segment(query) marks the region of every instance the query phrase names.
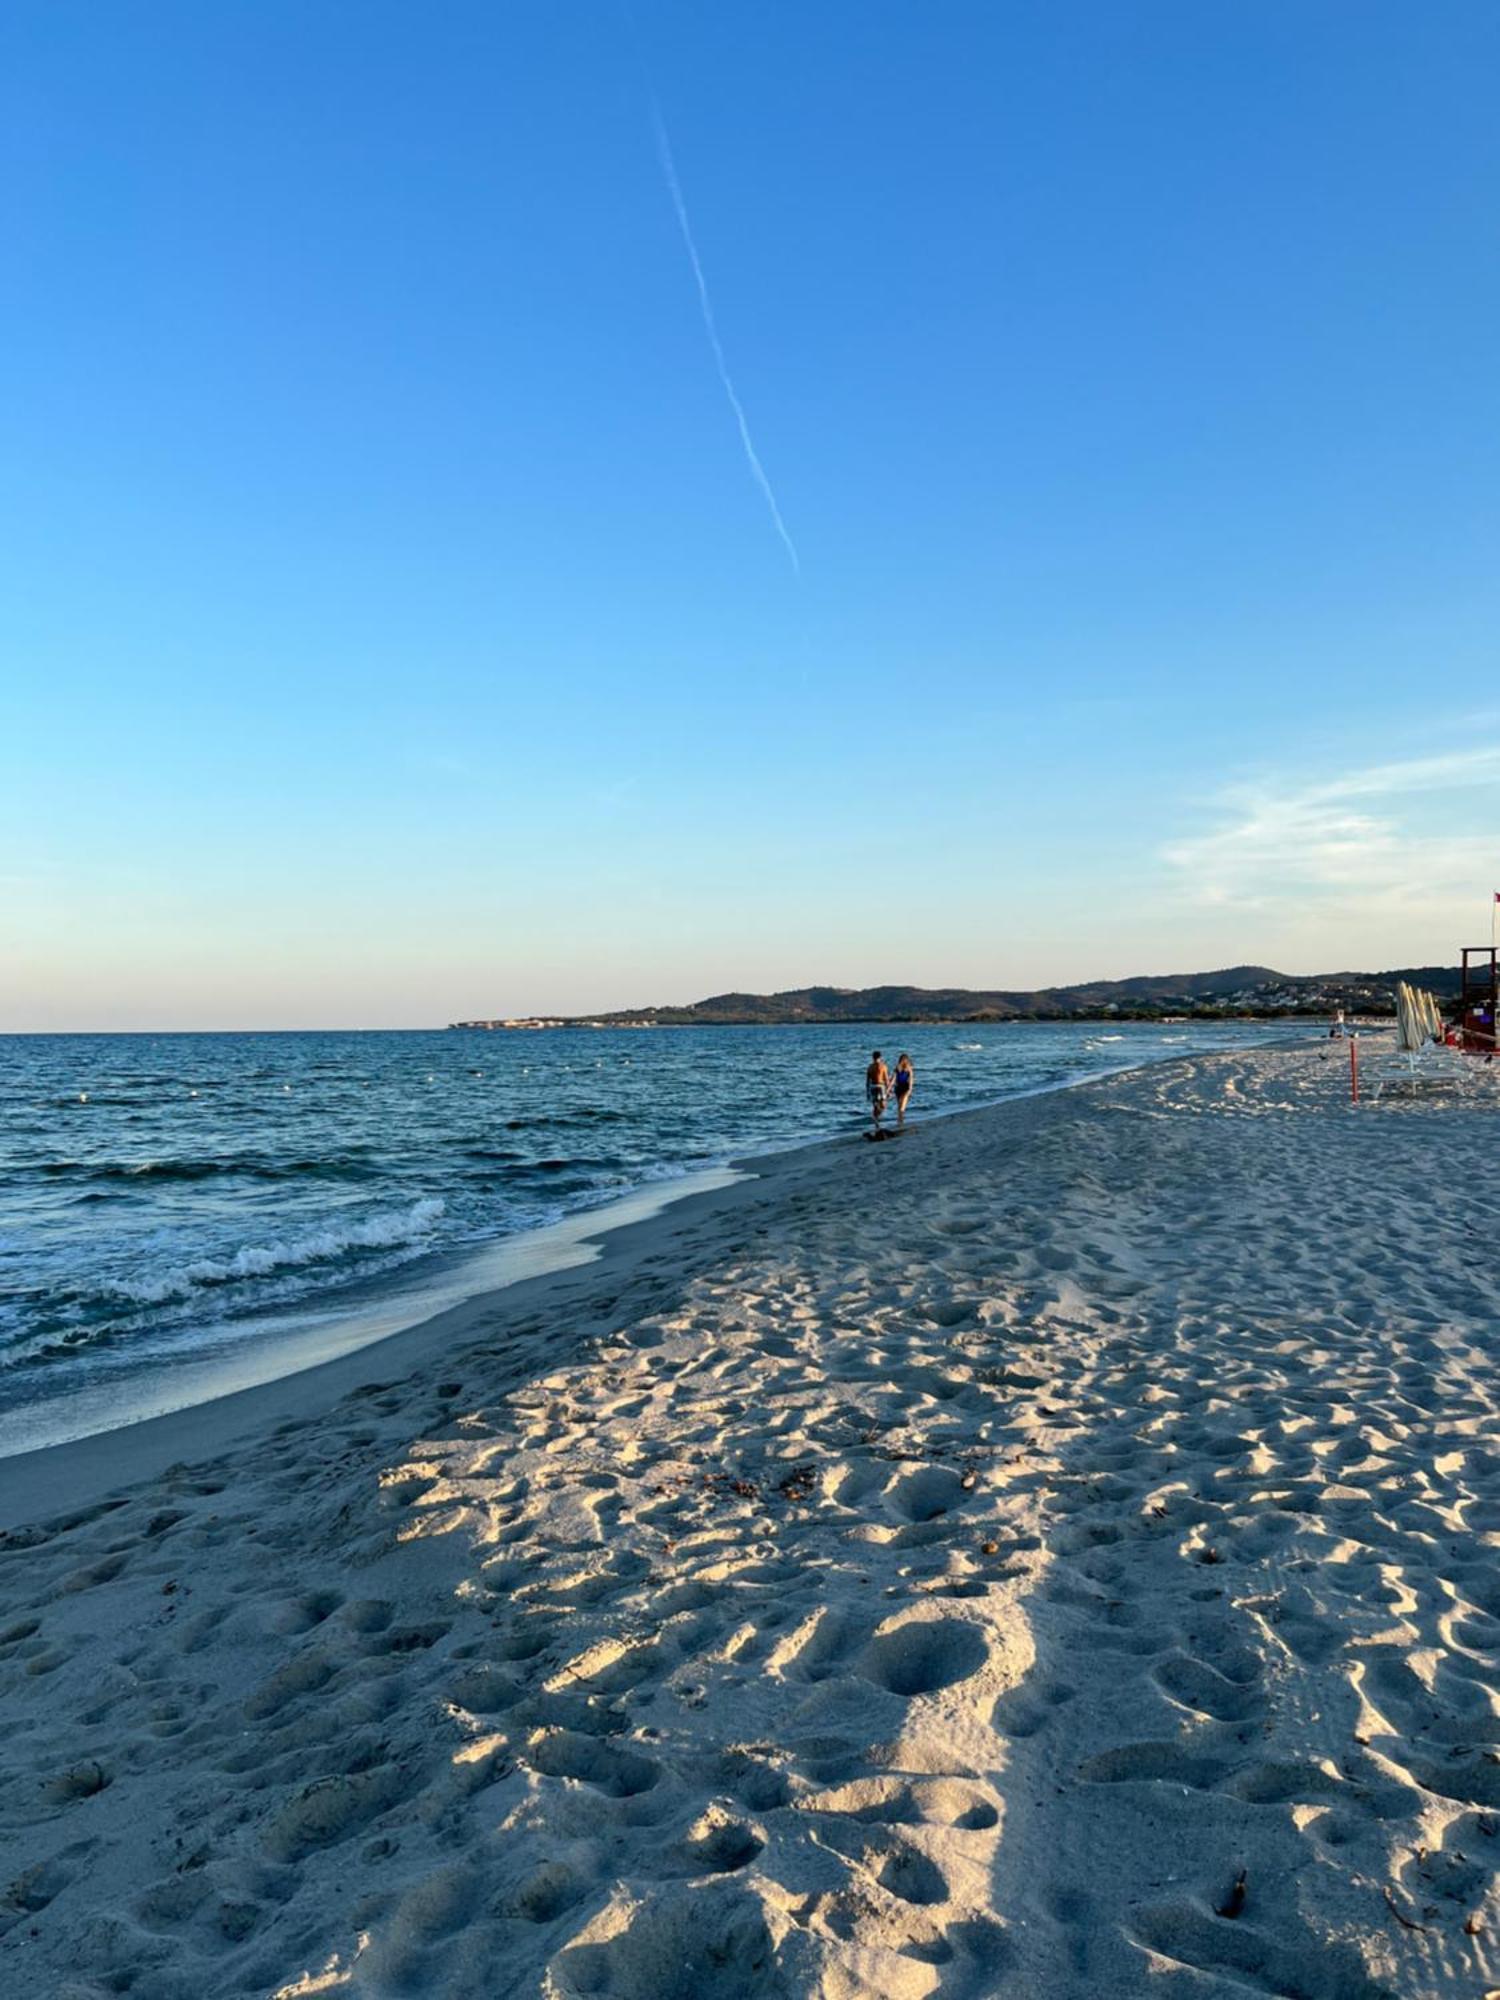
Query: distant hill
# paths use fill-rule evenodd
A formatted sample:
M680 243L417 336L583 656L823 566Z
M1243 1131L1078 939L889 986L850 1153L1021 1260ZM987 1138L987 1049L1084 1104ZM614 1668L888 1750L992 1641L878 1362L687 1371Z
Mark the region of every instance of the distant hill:
M1339 1007L1352 1014L1391 1014L1396 984L1403 980L1449 1000L1459 992L1459 972L1447 966L1403 968L1377 973L1345 972L1311 976L1285 975L1265 966L1243 965L1210 972L1150 975L1026 991L941 989L896 985L859 989L818 985L769 995L726 993L683 1006L632 1009L586 1017L516 1017L454 1022L454 1028L484 1029L571 1026L775 1025L832 1023L991 1022L1010 1020L1209 1018L1272 1018L1327 1014Z

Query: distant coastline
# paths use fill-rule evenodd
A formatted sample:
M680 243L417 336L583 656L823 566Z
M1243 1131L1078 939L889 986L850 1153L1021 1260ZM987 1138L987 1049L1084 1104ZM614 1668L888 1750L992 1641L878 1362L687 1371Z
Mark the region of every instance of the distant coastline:
M1287 975L1263 966L1240 966L1207 973L1155 975L1027 991L983 991L890 986L860 989L817 986L771 994L727 993L687 1005L619 1010L583 1016L501 1016L450 1022L452 1030L633 1029L680 1026L921 1025L991 1025L1013 1021L1156 1022L1323 1017L1340 1010L1350 1017L1388 1018L1394 1013L1396 984L1403 981L1432 991L1441 1001L1457 994L1458 972L1447 966L1409 967L1380 972L1344 972L1309 976Z

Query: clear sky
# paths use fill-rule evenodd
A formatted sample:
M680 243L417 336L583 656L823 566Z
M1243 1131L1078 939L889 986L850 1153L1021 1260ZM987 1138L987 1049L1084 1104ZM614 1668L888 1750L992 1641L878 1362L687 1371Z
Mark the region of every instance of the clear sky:
M715 0L442 0L12 1L0 14L0 1028L430 1024L460 1016L687 999L726 989L887 980L1002 986L1257 960L1301 971L1447 960L1485 936L1499 872L1500 8L1385 0Z

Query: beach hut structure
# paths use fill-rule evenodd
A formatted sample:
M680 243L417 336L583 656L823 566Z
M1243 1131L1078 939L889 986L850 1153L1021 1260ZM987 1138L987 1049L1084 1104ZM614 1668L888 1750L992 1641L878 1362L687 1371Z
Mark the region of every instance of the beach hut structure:
M1459 1021L1461 1046L1491 1055L1496 1047L1497 1004L1500 1000L1500 949L1492 946L1463 948L1461 956L1461 1000Z

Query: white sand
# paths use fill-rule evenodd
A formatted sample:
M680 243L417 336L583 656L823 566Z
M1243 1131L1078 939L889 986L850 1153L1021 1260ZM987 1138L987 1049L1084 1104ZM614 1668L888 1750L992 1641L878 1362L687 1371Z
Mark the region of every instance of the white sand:
M327 1376L299 1378L304 1413L102 1503L87 1496L142 1461L125 1438L25 1472L55 1509L60 1465L88 1504L0 1540L0 1987L27 1996L352 1994L754 2000L759 1996L1465 1996L1500 1985L1500 1524L1494 1106L1345 1105L1343 1068L1322 1048L1194 1061L912 1131L898 1144L816 1150L660 1220L625 1256L470 1309L412 1376L326 1402Z

